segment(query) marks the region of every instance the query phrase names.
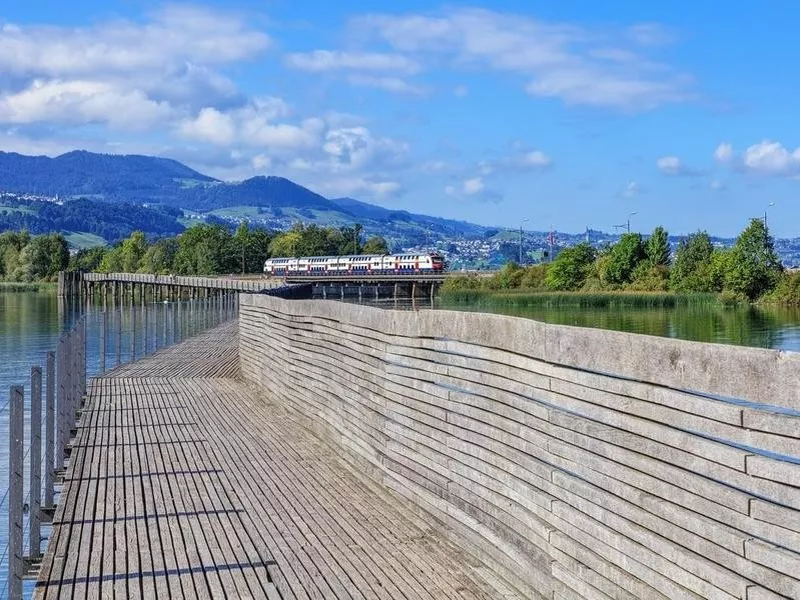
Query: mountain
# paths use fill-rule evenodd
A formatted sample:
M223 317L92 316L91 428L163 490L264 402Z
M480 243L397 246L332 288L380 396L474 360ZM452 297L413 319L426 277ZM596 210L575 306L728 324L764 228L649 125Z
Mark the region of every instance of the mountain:
M174 160L143 155L110 155L74 151L54 158L0 152L0 231L24 225L35 233L50 228L91 233L113 243L127 228L140 229L154 236L171 233L182 226L177 219L186 225L205 219L222 219L232 224L244 219L270 228L285 229L298 220L308 223L337 226L361 223L368 234L381 234L396 246L410 246L431 243L435 238L481 236L488 228L469 223L393 210L350 198L329 199L285 178L272 176L251 178L240 182L224 182L196 171ZM108 204L124 203L131 206L120 212ZM77 210L68 209L79 199L83 202ZM44 208L41 199L58 200ZM76 219L76 213L87 217Z
M53 158L42 156L26 156L15 153L0 152L0 190L9 192L38 194L44 196L74 197L83 196L113 201L160 202L167 204L183 190L194 185L205 185L219 182L213 178L201 174L174 160L162 158L136 155L112 155L96 154L84 151L75 151Z

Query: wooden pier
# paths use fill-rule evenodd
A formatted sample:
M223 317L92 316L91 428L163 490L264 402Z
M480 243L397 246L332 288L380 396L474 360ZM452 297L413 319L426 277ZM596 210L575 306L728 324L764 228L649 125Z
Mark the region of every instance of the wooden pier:
M446 540L445 536L390 492L358 476L338 456L339 450L315 437L263 391L238 381L237 325L231 322L142 360L122 366L90 382L53 528L34 595L39 598L325 598L392 598L466 599L515 597L485 568Z

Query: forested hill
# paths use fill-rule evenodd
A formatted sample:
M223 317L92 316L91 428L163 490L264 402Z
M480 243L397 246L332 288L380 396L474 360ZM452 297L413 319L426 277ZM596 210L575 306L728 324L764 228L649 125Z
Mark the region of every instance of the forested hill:
M108 200L123 200L143 202L161 202L168 204L179 195L181 190L189 186L215 183L217 180L199 173L174 160L162 158L136 155L112 155L96 154L84 151L74 151L54 158L43 156L29 156L13 153L0 152L0 191L35 194L43 196L77 197L84 196Z
M138 221L144 224L137 227L149 234L158 235L175 232L181 226L175 218L199 219L226 219L232 224L245 217L255 224L274 229L286 229L299 219L305 223L336 227L361 223L368 233L380 234L402 246L423 243L432 237L480 236L487 228L465 222L421 215L390 209L349 198L331 200L285 178L272 176L258 176L239 182L224 182L205 175L171 159L136 155L106 155L80 151L75 151L53 158L0 152L0 230L27 227L34 233L57 229L75 231L92 233L112 242L130 234L125 221ZM41 202L27 202L22 199L32 196L61 202L45 208ZM108 207L109 203L126 203L126 208ZM83 204L73 207L69 206L79 198ZM16 199L12 204L7 200L12 193ZM163 224L154 223L164 217Z

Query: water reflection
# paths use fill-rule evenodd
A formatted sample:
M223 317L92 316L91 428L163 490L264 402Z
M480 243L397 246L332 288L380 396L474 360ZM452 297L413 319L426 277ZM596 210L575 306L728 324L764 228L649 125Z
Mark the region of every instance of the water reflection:
M598 308L582 307L531 307L477 306L460 303L449 304L445 303L436 305L441 308L497 313L529 318L551 323L616 330L697 341L800 351L800 307L761 307L751 306L725 307L718 305L650 309L611 307Z

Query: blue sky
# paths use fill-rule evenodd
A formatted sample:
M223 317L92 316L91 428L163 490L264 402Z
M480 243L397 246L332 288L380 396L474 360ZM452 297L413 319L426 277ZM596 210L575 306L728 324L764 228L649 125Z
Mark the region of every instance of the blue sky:
M800 77L793 58L800 5L784 0L740 4L726 10L715 0L674 1L669 3L506 0L471 4L406 1L401 3L235 0L180 4L135 0L74 0L66 11L61 0L6 2L0 10L0 150L52 155L79 148L102 152L155 154L176 158L201 171L229 181L270 174L286 176L329 197L349 196L390 207L514 228L525 218L525 228L581 231L587 226L608 231L631 216L632 229L648 231L660 223L676 234L705 229L714 234L733 235L767 209L772 233L786 238L800 236L800 123L795 106Z

